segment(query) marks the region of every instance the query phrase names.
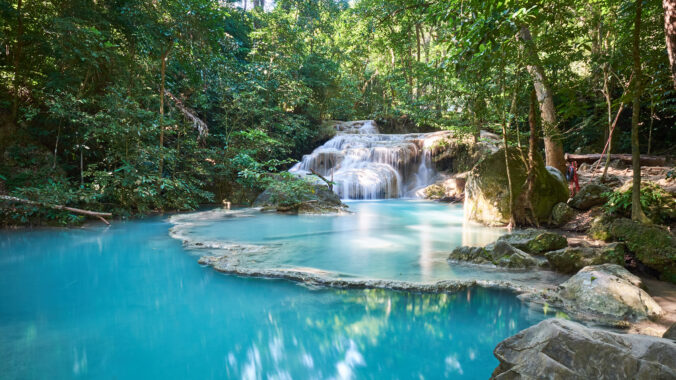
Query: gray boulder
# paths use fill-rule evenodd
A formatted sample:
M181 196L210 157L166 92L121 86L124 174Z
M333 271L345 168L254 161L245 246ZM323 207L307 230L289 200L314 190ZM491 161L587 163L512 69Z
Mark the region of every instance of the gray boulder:
M493 352L500 363L493 373L491 379L621 379L656 380L676 378L676 342L666 339L641 335L620 334L598 329L588 328L578 323L560 319L548 319L513 336L499 343Z
M489 264L514 269L524 269L542 265L546 261L538 259L504 241L498 241L485 247L466 247L466 246L455 248L448 257L449 260L467 262L477 264Z
M666 330L662 337L668 339L670 339L676 341L676 323L674 323Z
M551 269L563 273L574 273L586 266L602 264L608 263L620 265L624 265L624 258L626 251L626 246L622 243L612 243L601 247L569 247L545 253L545 256L549 263Z
M528 253L537 255L546 252L563 248L568 245L566 237L555 233L544 230L528 229L527 230L519 231L509 234L501 236L498 240L509 244Z
M642 289L643 285L641 279L620 266L612 264L603 264L601 265L588 266L582 269L568 280L560 285L556 295L563 309L583 318L595 318L600 322L611 324L616 324L625 321L635 321L648 318L652 319L656 318L662 314L662 309L646 291Z
M568 203L571 207L581 210L587 210L595 206L604 204L609 199L603 194L612 191L611 187L598 183L593 183L593 182L583 186L580 190Z

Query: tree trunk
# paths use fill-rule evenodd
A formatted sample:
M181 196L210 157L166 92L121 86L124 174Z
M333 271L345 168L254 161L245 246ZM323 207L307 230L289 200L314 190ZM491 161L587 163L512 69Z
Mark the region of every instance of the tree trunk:
M670 65L674 87L676 89L676 0L663 0L663 7L665 12L664 21L666 44Z
M537 217L533 208L532 203L530 200L533 192L534 180L534 166L537 136L537 115L535 109L535 104L537 100L535 89L531 93L529 104L529 112L528 119L530 132L529 141L526 183L526 190L524 193L524 200L525 207L529 209L531 214L532 223L539 227Z
M13 58L14 70L14 90L11 114L11 121L16 122L18 114L19 96L20 89L19 88L21 84L20 77L21 73L20 69L23 40L23 31L22 4L22 0L18 0L17 7L17 34Z
M543 68L533 43L530 31L526 26L522 26L519 34L523 43L527 64L528 70L532 77L540 108L544 136L546 160L546 164L555 168L565 174L565 162L561 134L557 126L556 113L552 93L550 88Z
M641 173L639 143L638 133L640 116L640 100L642 92L642 78L640 56L639 46L640 40L641 16L642 10L642 0L636 0L636 11L633 35L633 47L632 51L633 59L633 68L634 82L632 112L632 125L631 136L632 158L633 177L632 196L632 206L631 219L636 221L645 222L649 221L643 212L640 200Z
M166 61L171 49L174 44L170 44L163 54L161 58L161 72L160 95L160 121L159 119L160 135L159 148L160 152L159 171L159 176L162 177L163 173L163 164L164 156L163 152L164 138L164 107L165 85Z

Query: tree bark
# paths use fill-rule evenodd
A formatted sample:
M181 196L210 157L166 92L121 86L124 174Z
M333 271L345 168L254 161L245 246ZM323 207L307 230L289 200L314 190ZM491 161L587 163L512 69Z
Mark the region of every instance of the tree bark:
M527 169L526 184L525 182L526 190L524 193L524 200L525 207L529 209L531 214L532 223L539 227L538 220L530 200L533 192L534 180L534 166L537 136L537 115L535 109L535 104L537 100L535 89L531 93L529 104L529 112L528 119L530 132L529 139L528 154Z
M23 40L23 33L24 29L23 25L22 8L22 0L18 0L17 7L17 34L13 57L14 71L14 90L11 114L11 121L16 122L18 114L19 96L20 89L19 88L21 84L20 77L21 73L20 69Z
M527 68L533 80L535 90L540 108L544 136L546 160L546 164L555 168L565 174L565 162L562 141L562 137L557 125L556 112L551 89L550 88L543 68L533 43L530 31L527 26L522 26L520 30L519 35L523 43L527 64Z
M642 0L636 0L636 10L633 35L633 46L632 50L633 60L634 90L633 93L632 116L631 144L632 150L633 183L632 186L632 206L631 219L640 222L649 222L642 209L640 201L641 172L638 130L640 117L640 100L642 93L642 78L639 46L640 42L641 15L642 11Z
M576 161L579 163L593 163L607 156L602 154L566 154L567 161ZM666 157L662 156L656 156L640 155L640 164L646 166L666 166ZM628 163L633 163L633 156L630 154L613 154L609 156L611 160L619 160Z
M43 207L67 211L84 215L97 217L105 223L105 224L110 225L110 223L103 216L111 217L113 213L98 212L86 210L75 208L59 205L40 202L25 199L11 196L0 195L0 199L5 201L16 202L27 204L42 206Z
M159 176L162 177L163 173L163 164L164 156L163 152L164 138L164 106L165 84L166 62L168 56L173 45L173 43L168 47L163 54L161 58L161 72L160 95L160 118L159 123L160 131L159 152L160 156L159 169Z
M665 13L664 20L666 43L667 51L669 59L674 88L676 89L676 0L663 0L663 8Z

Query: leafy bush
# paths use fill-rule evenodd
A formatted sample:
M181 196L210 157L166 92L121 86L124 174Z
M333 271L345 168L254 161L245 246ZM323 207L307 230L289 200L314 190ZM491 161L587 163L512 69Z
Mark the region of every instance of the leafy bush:
M660 187L660 186L650 182L643 182L641 185L641 192L640 199L642 207L647 216L655 223L668 223L676 218L676 201L673 196ZM607 196L608 200L604 206L607 213L629 217L631 215L632 199L632 190L629 184L614 191L602 194Z
M284 172L277 175L269 176L267 181L268 187L266 191L270 193L269 203L284 207L291 207L308 201L314 198L316 193L315 184L305 179L293 175L287 172Z

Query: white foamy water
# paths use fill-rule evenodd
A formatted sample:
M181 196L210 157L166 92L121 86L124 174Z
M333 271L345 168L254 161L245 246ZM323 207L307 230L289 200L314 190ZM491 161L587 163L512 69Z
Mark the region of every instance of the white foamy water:
M375 122L368 120L336 124L337 135L310 154L303 157L302 161L295 165L289 172L305 175L314 171L335 182L334 190L342 199L379 199L409 197L415 197L415 191L433 183L436 175L431 158L431 148L437 141L451 135L449 131L420 134L380 134Z

